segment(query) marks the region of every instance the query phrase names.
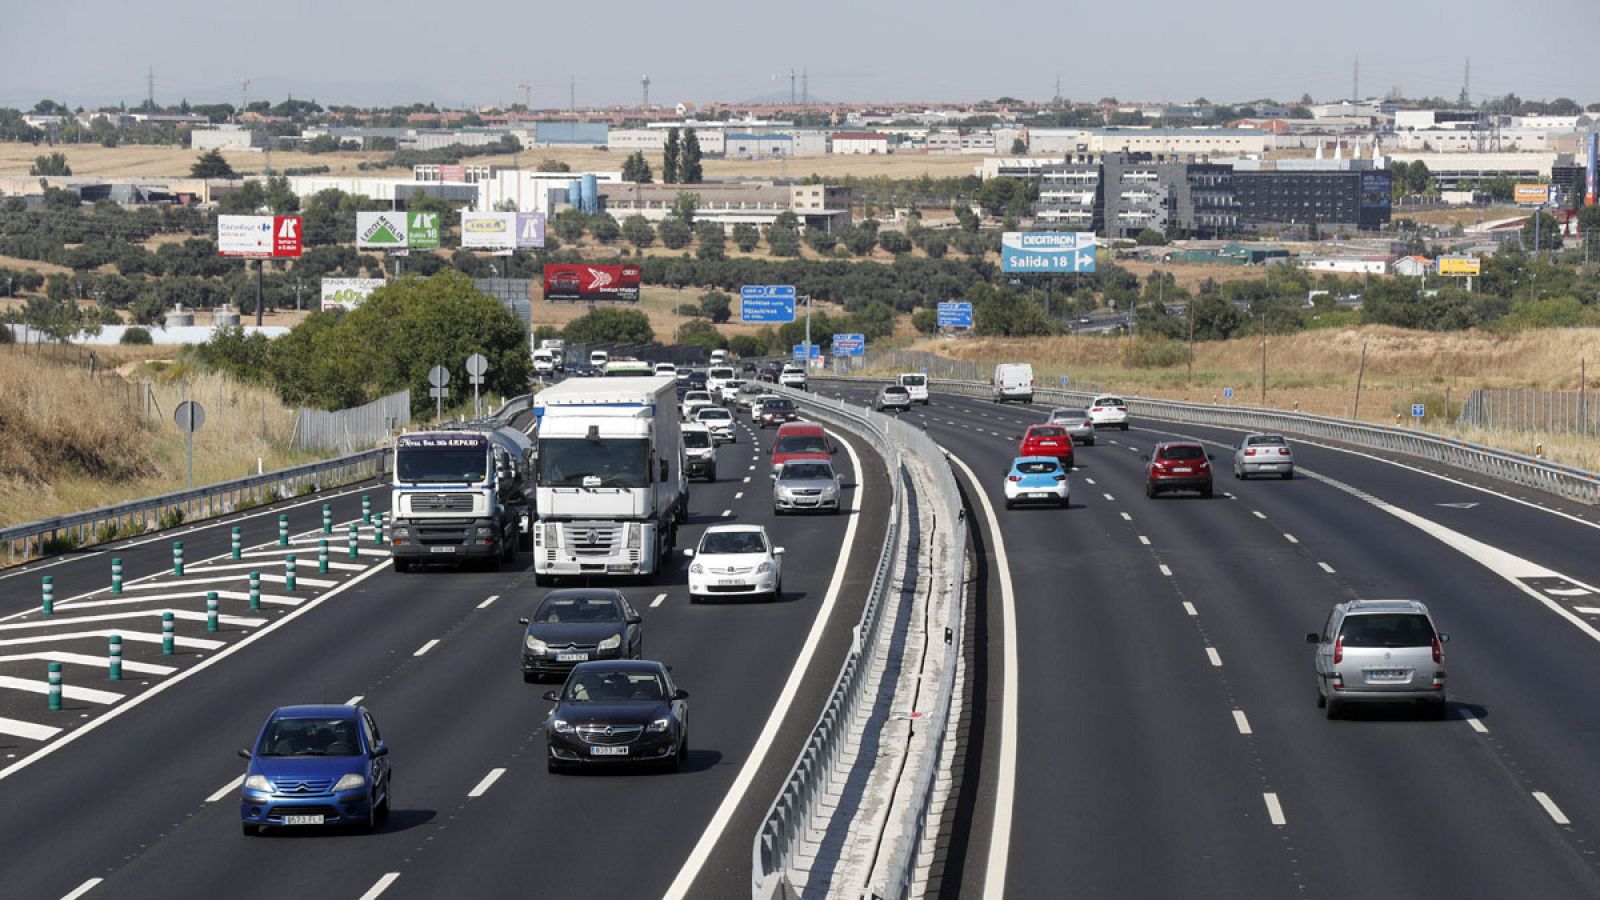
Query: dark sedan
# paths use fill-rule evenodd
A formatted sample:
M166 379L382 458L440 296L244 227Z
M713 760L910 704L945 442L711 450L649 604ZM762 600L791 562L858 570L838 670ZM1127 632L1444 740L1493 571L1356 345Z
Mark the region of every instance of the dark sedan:
M580 588L553 591L546 596L533 617L518 620L526 627L521 649L521 666L525 681L532 683L543 677L564 675L580 663L591 660L637 659L642 654L643 620L620 592L610 589Z
M768 366L762 368L758 374L758 379L763 382L776 383L779 375L779 371L776 367Z
M776 427L799 419L799 413L792 401L785 398L778 398L766 402L762 406L759 414L756 418L761 428Z
M545 721L548 770L556 773L578 766L612 763L656 763L676 772L686 759L688 750L687 692L676 688L666 667L657 661L634 660L607 662L583 662L574 667L561 691L547 691L543 697L557 704Z

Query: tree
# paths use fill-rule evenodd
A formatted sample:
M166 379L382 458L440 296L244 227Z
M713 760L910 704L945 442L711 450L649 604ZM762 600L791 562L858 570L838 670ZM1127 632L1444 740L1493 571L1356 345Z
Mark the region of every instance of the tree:
M1024 155L1029 151L1026 144L1019 136L1013 140L1010 150L1010 153L1014 155Z
M197 160L191 167L191 176L195 178L212 178L231 179L237 177L231 166L216 148L199 156Z
M736 223L732 231L732 238L735 245L742 252L748 253L753 251L759 242L760 234L757 227L748 223Z
M826 253L834 248L838 243L838 237L831 232L825 231L819 228L808 228L805 233L805 240L812 248L820 253Z
M1159 246L1167 244L1167 237L1159 231L1149 228L1145 228L1140 231L1136 237L1136 244L1139 246Z
M703 179L700 145L694 128L688 128L685 132L679 169L682 182L689 184L700 184Z
M729 294L719 291L709 291L702 294L699 298L699 307L701 312L714 323L720 324L728 321L731 317L732 298Z
M636 247L642 249L653 244L656 236L655 230L648 221L641 215L636 214L626 218L621 225L622 236Z
M552 228L561 239L570 242L575 242L582 238L585 231L587 217L582 211L575 208L567 208L556 214L552 221Z
M599 242L603 244L609 244L615 241L621 233L620 227L614 217L609 214L601 212L590 216L588 220L588 229L591 235Z
M924 237L922 246L925 253L931 258L941 258L946 254L949 242L947 238L943 233L931 232Z
M679 131L677 127L669 128L663 152L663 160L662 177L663 183L671 184L680 182L680 148Z
M767 230L766 237L769 246L774 256L787 257L798 257L800 253L800 238L798 229L792 226L784 226L775 221Z
M897 256L909 252L912 248L911 239L902 231L883 231L878 236L878 243L885 250Z
M694 319L681 325L678 329L678 341L680 345L691 346L699 346L707 350L726 349L728 342L712 323L701 319Z
M237 189L226 191L217 201L218 212L225 214L253 214L262 209L267 203L267 193L258 180L243 181Z
M702 221L693 228L698 243L696 254L697 258L704 260L721 260L726 259L726 236L723 226L719 223L711 221Z
M751 357L764 355L766 350L766 344L755 337L750 335L735 335L729 339L729 350L739 357Z
M656 337L645 314L638 310L601 307L568 323L562 335L569 343L592 344L614 344L623 343L640 344L653 342Z
M692 237L692 230L683 220L674 216L670 216L657 223L657 233L663 245L669 249L681 249L689 244Z
M70 176L72 173L64 153L56 152L46 155L39 155L35 160L29 171L30 176Z
M911 316L911 324L919 333L928 335L935 334L938 329L938 316L934 309L917 309Z
M622 180L641 184L647 184L652 183L652 173L649 165L641 150L636 152L625 159L622 168Z
M680 191L675 195L672 208L672 214L683 221L687 225L693 227L695 214L701 199L699 194Z

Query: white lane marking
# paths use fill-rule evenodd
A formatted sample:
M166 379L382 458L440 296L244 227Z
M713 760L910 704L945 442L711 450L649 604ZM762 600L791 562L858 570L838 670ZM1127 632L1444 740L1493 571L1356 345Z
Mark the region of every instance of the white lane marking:
M103 705L113 704L123 699L125 695L115 692L62 684L62 696L67 699L78 700ZM0 676L0 689L13 689L39 694L48 694L49 690L48 682L44 680L33 680L11 676Z
M1125 512L1121 512L1121 517L1126 521L1132 521L1131 515Z
M1489 729L1476 717L1468 713L1462 713L1462 717L1474 731L1481 734L1488 733Z
M366 892L358 900L374 900L381 895L399 878L401 873L397 872L389 872L380 877L376 883Z
M1114 501L1114 496L1109 493L1103 493L1105 500L1110 501Z
M0 717L0 733L37 741L44 741L61 732L61 728L36 724L6 717Z
M161 634L109 629L32 636L0 640L0 647L43 643L90 638L107 638L114 633L120 635L125 642L161 643L163 639ZM196 649L209 650L224 646L225 641L177 636L174 639L176 646Z
M742 499L744 495L743 491L739 491L735 493L734 500Z
M104 879L100 877L93 877L88 879L78 887L69 893L63 896L60 900L77 900L102 883Z
M431 639L424 644L417 650L413 654L414 657L420 657L428 652L440 643L440 639Z
M507 770L502 767L498 767L490 770L476 786L469 791L468 798L475 798L483 796L489 789Z
M1329 574L1335 574L1335 569L1325 562L1318 561L1318 566L1325 572Z
M1575 611L1581 614L1590 615L1600 615L1600 607L1595 607L1579 606L1574 608Z
M233 792L241 788L245 775L241 774L228 782L205 799L205 803L214 803L226 797Z
M1276 792L1265 792L1263 796L1269 815L1269 821L1276 826L1282 826L1286 824L1286 818Z
M721 513L721 517L731 517L732 509L726 509Z
M652 608L658 607L664 602L667 597L667 593L659 593L650 604L651 609Z
M1188 615L1192 617L1197 616L1198 614L1197 610L1193 603L1189 601L1183 601L1182 605Z
M1267 517L1261 512L1256 510L1252 510L1252 514L1259 519L1265 520Z
M858 486L851 496L851 514L848 518L839 555L831 580L806 639L762 729L739 771L703 832L664 895L664 900L681 900L686 896L744 799L779 731L789 720L793 703L812 659L822 639L841 592L850 548L853 544L867 483L857 454L851 442L838 440L835 434L835 441L842 444L849 455Z
M1293 544L1298 544L1299 542L1297 538L1293 535L1289 533L1284 533L1283 536L1287 541Z
M1531 796L1540 804L1556 824L1565 826L1571 824L1569 819L1547 794L1541 791L1534 791Z
M478 604L476 608L481 609L487 608L499 599L499 595L491 595Z
M749 472L750 471L754 471L757 467L753 464L748 467Z
M143 618L159 618L166 612L171 612L175 619L188 621L205 622L208 617L207 613L190 610L165 610L153 609L76 617L70 620L73 624L109 622ZM43 619L37 621L0 625L0 632L45 628L61 624L59 620ZM244 627L257 627L266 623L268 619L218 614L220 623ZM195 594L196 599L203 595Z
M1127 449L1131 452L1138 452L1137 448L1133 446L1129 446L1125 449Z
M1220 655L1214 647L1209 646L1204 649L1210 662L1213 667L1221 667L1222 663Z
M359 704L364 699L364 695L360 694L357 694L348 699L343 705L350 706L354 706Z
M1240 734L1245 735L1251 735L1253 732L1245 713L1241 710L1235 709L1232 713L1236 726Z
M1092 486L1096 484L1095 480L1091 478L1085 478L1085 483Z
M1151 543L1148 537L1144 535L1139 535L1138 538L1141 543L1146 546L1149 546Z
M1161 572L1164 576L1170 577L1172 573L1171 569L1165 564L1160 564L1159 568Z
M1236 500L1237 498L1230 492L1224 491L1223 494L1224 498L1231 500Z
M1565 588L1546 588L1545 592L1554 596L1571 597L1588 596L1594 592L1580 588L1563 589Z
M746 483L747 484L751 482L751 478L749 476L745 476L742 481L742 483Z
M60 651L43 651L38 653L6 655L0 656L0 663L31 661L50 661L103 668L107 665L106 657ZM123 671L153 675L166 675L176 671L176 667L138 662L124 659Z

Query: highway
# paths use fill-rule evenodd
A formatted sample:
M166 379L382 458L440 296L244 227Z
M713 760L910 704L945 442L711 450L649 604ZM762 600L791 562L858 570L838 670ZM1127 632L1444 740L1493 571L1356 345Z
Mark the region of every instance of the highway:
M1600 897L1600 782L1592 777L1600 708L1592 700L1593 673L1600 664L1595 511L1448 473L1298 441L1295 480L1232 480L1228 431L1136 420L1129 432L1102 433L1096 446L1078 448L1071 509L1004 509L1000 483L1024 426L1044 419L1049 404L1007 405L937 394L907 414L951 453L984 545L985 698L973 736L943 884L945 896ZM1333 603L1358 596L1423 599L1445 632L1451 703L1446 721L1432 721L1405 710L1361 712L1330 722L1317 707L1308 633L1319 629ZM1216 499L1144 496L1142 455L1158 440L1181 436L1209 440L1219 468ZM867 403L870 389L824 390ZM1004 716L1009 691L1017 714Z
M363 494L380 513L389 505L385 485L359 485L0 574L0 847L0 895L22 897L322 896L326 897L555 896L578 892L599 897L740 896L749 894L751 838L811 726L840 665L879 551L889 502L883 463L863 441L835 457L856 510L835 517L774 517L764 442L743 427L738 443L721 448L718 481L691 485L691 523L679 531L681 548L714 522L762 523L787 552L782 602L688 605L681 555L661 584L619 585L645 617L645 655L665 661L691 697L690 759L682 774L608 772L558 776L544 771L544 685L524 684L518 670L519 623L539 599L527 553L500 572L431 570L397 575L365 527L357 559L348 559L345 524L360 518ZM278 705L352 700L370 707L393 754L395 811L377 833L239 834L237 749L250 744L267 713ZM65 661L66 708L50 713L42 689L48 660ZM289 592L276 539L278 514L288 514L299 584ZM331 571L319 574L315 556L325 501L335 522ZM124 681L109 681L105 661L109 630L125 635ZM178 610L176 654L161 654L159 612ZM206 630L204 590L222 591L220 631ZM251 567L263 572L262 611L249 610L245 582ZM39 612L40 577L55 581L56 611L47 621ZM124 594L108 593L111 557L124 559ZM186 574L171 575L171 541L185 543ZM229 528L243 528L244 559L229 560Z

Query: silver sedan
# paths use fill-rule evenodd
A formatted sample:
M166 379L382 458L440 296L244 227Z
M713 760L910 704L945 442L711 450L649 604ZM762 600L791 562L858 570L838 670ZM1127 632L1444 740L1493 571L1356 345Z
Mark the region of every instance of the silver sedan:
M1064 428L1072 440L1087 445L1095 445L1095 430L1093 420L1087 410L1074 408L1056 408L1051 411L1047 424L1060 426Z
M1285 480L1293 479L1294 457L1292 449L1284 436L1270 433L1246 434L1234 454L1233 471L1235 479L1245 479L1255 475L1276 475Z

